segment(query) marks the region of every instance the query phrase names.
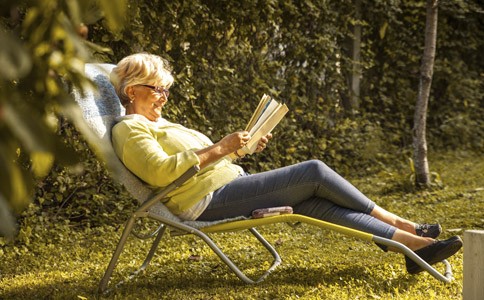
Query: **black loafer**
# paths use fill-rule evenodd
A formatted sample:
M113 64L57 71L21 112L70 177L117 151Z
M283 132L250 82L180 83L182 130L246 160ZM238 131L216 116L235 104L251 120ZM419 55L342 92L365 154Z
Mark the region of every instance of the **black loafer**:
M437 238L441 233L442 231L442 227L438 224L431 224L424 223L420 224L416 224L415 228L416 234L417 235L423 237Z
M415 251L415 255L416 254L429 264L432 265L441 261L453 255L462 247L463 243L459 236L455 236L443 241L436 241L430 245ZM408 273L413 274L419 273L424 270L424 269L412 260L409 257L405 256L406 266Z

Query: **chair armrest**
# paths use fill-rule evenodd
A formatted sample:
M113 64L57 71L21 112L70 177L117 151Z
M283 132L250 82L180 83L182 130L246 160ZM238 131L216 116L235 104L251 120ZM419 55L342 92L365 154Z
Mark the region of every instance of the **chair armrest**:
M177 187L181 186L181 185L200 171L200 168L197 164L189 169L172 183L176 184L174 185Z
M189 169L179 177L157 194L146 200L140 207L137 211L145 211L165 197L168 194L175 189L179 187L185 182L199 172L200 168L197 164Z

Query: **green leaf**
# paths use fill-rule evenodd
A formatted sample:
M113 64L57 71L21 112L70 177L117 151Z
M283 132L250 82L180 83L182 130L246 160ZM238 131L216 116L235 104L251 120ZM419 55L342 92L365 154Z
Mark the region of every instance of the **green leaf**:
M25 106L19 107L7 102L3 108L5 112L5 120L9 128L18 138L30 153L32 151L43 152L49 152L50 136L49 132L41 122L38 115L33 113L29 108ZM18 95L11 95L14 98Z
M6 32L2 25L0 29L0 41L2 41L2 47L0 47L0 77L10 80L18 79L23 77L31 70L32 64L31 58L19 39L8 32Z
M118 32L124 27L125 15L127 7L127 0L99 0L102 9L105 15L109 28L114 32Z
M387 26L388 28L388 24L386 21L380 28L379 33L380 39L384 39L386 32Z
M10 193L8 194L2 193L10 204L11 210L16 213L20 213L27 205L31 199L30 195L33 187L33 183L31 177L20 167L16 163L12 163L9 169L10 172L6 174L10 179L4 181L10 185ZM5 183L1 184L4 185Z
M5 112L5 120L9 128L18 139L28 152L53 153L56 157L57 160L63 164L71 165L78 162L78 156L73 149L66 147L66 145L60 141L60 139L46 124L43 117L42 117L32 109L24 105L13 105L7 102L3 108ZM15 98L16 94L11 97Z
M46 176L50 170L53 165L54 159L54 157L53 153L45 152L39 152L35 151L30 154L31 156L32 166L32 170L35 176L38 177L42 178Z
M13 215L10 207L2 194L0 192L0 236L12 237L16 229L16 225L14 216Z

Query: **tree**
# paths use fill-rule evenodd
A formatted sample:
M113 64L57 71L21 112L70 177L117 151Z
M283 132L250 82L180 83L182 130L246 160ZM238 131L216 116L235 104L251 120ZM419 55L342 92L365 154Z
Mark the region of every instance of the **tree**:
M106 0L79 1L39 0L37 1L10 1L0 7L0 37L2 44L0 51L0 135L0 170L2 178L0 182L0 236L12 235L15 230L15 220L13 216L20 213L31 200L36 180L45 177L53 165L54 160L65 166L78 163L77 155L73 149L65 144L57 133L57 127L60 117L67 117L80 129L87 138L94 142L96 136L89 132L77 107L65 88L66 81L82 90L92 85L84 76L84 63L89 60L93 51L105 51L100 47L85 41L86 28L83 23L95 22L105 15L109 28L115 31L121 27L125 6L124 1Z
M361 50L362 28L361 21L362 23L362 13L361 0L354 0L355 15L354 16L354 24L352 30L353 37L350 40L349 45L349 52L351 60L352 67L350 73L348 74L349 90L350 94L349 97L344 97L343 102L345 109L349 111L359 108L360 87L361 67Z
M432 80L436 48L438 9L438 0L427 0L425 39L424 53L422 58L418 94L414 117L413 140L415 175L415 181L417 185L430 185L430 180L427 156L426 125L427 110L431 84Z

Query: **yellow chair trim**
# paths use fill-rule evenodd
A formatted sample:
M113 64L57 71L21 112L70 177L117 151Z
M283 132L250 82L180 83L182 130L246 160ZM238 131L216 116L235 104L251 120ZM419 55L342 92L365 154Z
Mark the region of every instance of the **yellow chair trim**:
M256 219L252 219L222 223L202 228L200 230L205 233L209 233L233 231L237 231L251 228L275 223L286 222L300 222L326 229L331 230L357 238L368 241L372 241L374 235L349 228L320 220L297 214L286 214L277 216Z

